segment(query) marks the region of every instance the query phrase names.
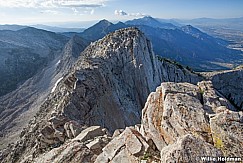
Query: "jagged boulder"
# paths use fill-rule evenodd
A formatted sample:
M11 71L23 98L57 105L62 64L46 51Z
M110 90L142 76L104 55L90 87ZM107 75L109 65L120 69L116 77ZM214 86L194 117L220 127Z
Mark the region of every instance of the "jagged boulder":
M187 83L162 83L161 86L156 89L156 92L150 94L143 110L142 122L143 134L154 141L158 149L160 150L164 147L175 142L177 138L184 135L188 133L196 135L208 141L212 141L210 136L210 132L209 119L205 115L205 111L204 111L199 90L197 86Z
M81 132L75 139L74 137L74 140L83 142L95 137L104 135L106 135L104 134L109 135L108 131L106 129L102 129L100 126L93 126L89 127Z
M197 138L190 134L188 134L178 138L178 140L174 143L169 145L162 149L161 154L161 159L163 163L167 163L186 162L198 162L203 163L202 157L205 157L209 156L213 158L222 157L223 153L218 149L213 146L213 145L206 142L201 139Z
M197 84L199 88L200 93L202 97L202 102L204 110L208 113L206 114L215 114L226 110L230 110L237 111L237 109L225 98L216 90L215 90L211 81L202 81Z
M91 126L81 131L81 132L78 136L73 139L70 139L63 144L59 147L51 149L51 150L44 153L33 159L32 155L27 156L29 157L24 158L22 162L27 162L27 161L39 163L40 162L48 162L52 163L67 162L73 163L80 162L85 162L89 163L94 162L97 156L102 152L102 148L104 147L110 142L111 138L108 133L106 129L99 126Z
M241 112L235 112L227 110L216 115L210 119L210 124L212 136L214 143L215 146L222 151L225 156L238 157L243 156L243 120L242 122L243 117L243 113Z
M116 163L120 162L125 163L138 163L142 160L149 159L147 158L143 158L149 153L150 160L159 160L159 152L151 142L152 141L146 141L142 135L135 128L131 127L127 127L120 135L116 137L107 145L102 149L103 152L98 156L95 162L96 163L101 163L99 162L105 163L116 162Z
M161 152L161 162L203 162L200 156L225 157L223 156L242 157L243 140L242 142L243 132L242 112L237 110L234 106L217 91L213 87L212 82L208 81L203 81L195 85L187 83L170 83L172 82L163 83L155 90L157 91L150 94L143 110L142 123L140 131L146 140L152 139L156 146Z

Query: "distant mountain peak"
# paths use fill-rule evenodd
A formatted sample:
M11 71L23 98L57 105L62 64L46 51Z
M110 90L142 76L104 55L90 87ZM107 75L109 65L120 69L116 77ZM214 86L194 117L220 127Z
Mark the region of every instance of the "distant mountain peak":
M170 23L163 23L154 18L150 16L144 16L143 18L133 19L135 20L130 20L124 23L131 25L143 25L150 26L156 28L162 28L169 29L177 27Z
M100 21L91 27L85 30L84 31L81 35L82 37L88 40L94 41L103 37L109 33L112 32L116 31L115 30L127 27L126 24L125 24L121 22L116 23L118 24L114 24L105 19L104 19Z
M142 25L140 24L145 23L147 22L145 21L152 21L158 23L159 24L161 23L154 18L150 16L143 16L145 17L135 19L133 20L127 21L128 24L132 22L135 23Z
M101 20L96 24L105 24L109 25L114 24L105 19L103 19Z
M148 15L149 16L145 16L141 19L155 19L153 17Z

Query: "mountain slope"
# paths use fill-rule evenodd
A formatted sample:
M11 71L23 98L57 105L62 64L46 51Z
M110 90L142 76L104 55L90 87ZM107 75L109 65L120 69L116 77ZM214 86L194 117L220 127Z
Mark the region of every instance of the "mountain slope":
M4 148L9 143L16 141L18 138L22 130L38 111L40 107L54 87L59 79L65 74L74 63L77 59L88 43L81 38L75 36L66 44L62 51L58 54L40 71L21 85L18 89L4 96L0 97L0 149Z
M63 47L69 38L50 32L29 27L28 28L24 28L17 31L12 31L6 30L0 31L0 45L1 43L0 52L0 96L7 94L15 89L21 84L34 75L43 68L50 62L60 53Z
M28 126L21 134L21 138L14 148L13 152L7 153L13 147L9 146L1 156L0 159L18 162L22 160L30 160L42 153L61 146L65 142L77 136L82 130L88 126L97 125L104 126L111 132L118 128L122 128L139 123L142 109L150 92L156 88L162 81L187 82L197 83L202 78L184 68L163 60L159 61L152 52L151 44L141 32L135 28L129 28L127 29L119 30L92 44L84 50L77 62L58 82L51 93L41 107L35 118L31 120Z
M242 59L241 52L239 51L228 49L222 41L209 36L208 35L197 30L199 33L190 33L194 28L190 26L180 28L183 30L177 29L172 30L160 29L159 28L155 29L147 26L140 26L139 29L143 31L153 44L154 52L159 55L164 57L169 58L183 64L183 65L187 65L197 70L204 70L223 69L223 67L209 63L214 61L230 63L231 62L236 62L240 59ZM189 28L191 30L185 30Z

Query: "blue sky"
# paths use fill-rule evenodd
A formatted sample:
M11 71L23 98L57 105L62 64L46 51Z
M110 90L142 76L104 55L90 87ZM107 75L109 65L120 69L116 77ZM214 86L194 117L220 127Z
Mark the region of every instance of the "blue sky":
M86 21L103 19L114 20L123 20L136 18L148 15L158 18L170 19L171 18L188 19L204 17L215 18L220 18L243 17L243 0L149 0L79 0L0 0L0 24L29 24L64 22Z

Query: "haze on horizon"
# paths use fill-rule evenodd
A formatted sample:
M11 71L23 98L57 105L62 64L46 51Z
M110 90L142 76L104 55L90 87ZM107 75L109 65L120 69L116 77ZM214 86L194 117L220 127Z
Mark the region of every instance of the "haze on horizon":
M124 0L7 0L0 0L0 24L43 24L63 22L91 21L103 19L112 20L124 20L137 18L145 16L150 16L158 18L171 19L171 18L186 19L200 18L204 17L211 18L228 18L243 17L243 0L167 0L156 0L152 1L142 0L138 1Z

